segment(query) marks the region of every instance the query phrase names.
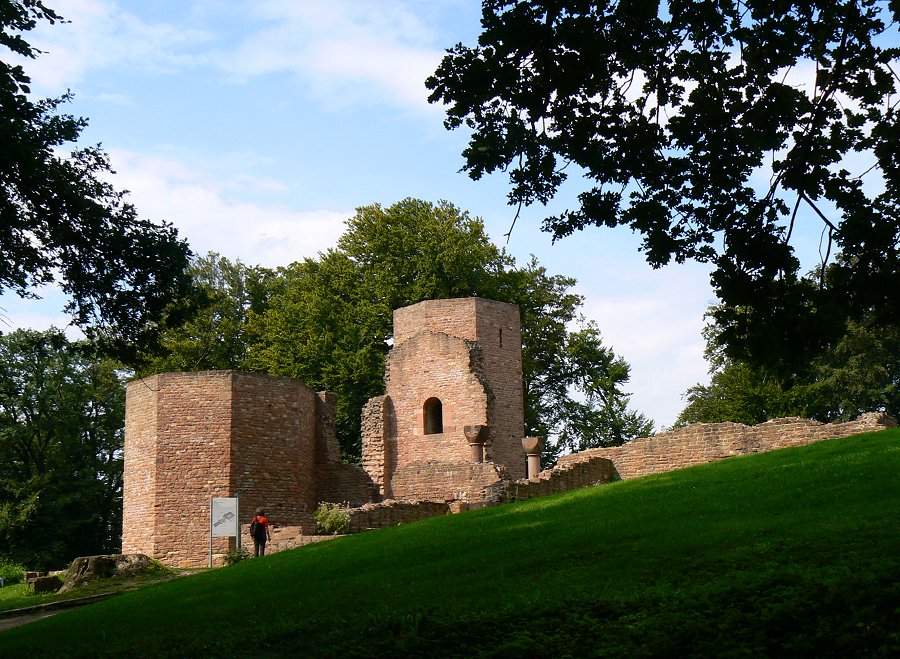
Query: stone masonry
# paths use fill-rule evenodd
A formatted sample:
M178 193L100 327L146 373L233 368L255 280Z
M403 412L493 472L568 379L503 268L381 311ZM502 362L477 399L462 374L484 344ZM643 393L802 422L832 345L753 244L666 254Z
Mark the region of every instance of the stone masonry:
M123 553L144 553L169 565L184 567L206 565L209 554L209 505L212 497L239 497L241 516L249 519L257 507L265 508L269 516L283 524L299 526L313 533L315 528L313 515L319 500L318 474L326 472L348 492L367 495L342 498L357 505L369 501L371 489L361 468L340 464L333 429L322 428L322 419L333 418L333 397L318 395L298 380L231 371L209 371L193 373L166 373L130 382L127 390L124 489ZM218 555L230 548L230 539L215 538L213 552Z
M525 477L525 456L521 443L524 431L520 314L516 305L478 298L426 301L394 311L394 342L386 363L386 395L370 400L363 413L363 467L384 498L450 500L470 497L502 479ZM483 453L484 464L473 464L472 453L463 428L478 425L488 427Z
M366 528L415 518L446 507L449 500L484 500L506 480L525 476L525 456L521 444L524 425L519 315L517 306L485 299L430 300L394 312L394 345L387 359L387 395L369 401L363 416L363 466L342 463L334 431L336 396L326 392L317 393L295 379L232 371L160 374L128 383L126 415L123 552L146 554L172 566L204 566L209 560L209 504L213 497L239 497L242 518L248 521L257 507L262 507L281 528L292 527L292 536L315 533L314 510L322 500L356 507L393 497L437 502L436 506L421 504L399 506L392 502L367 514ZM483 443L483 460L474 461L464 427L473 425L483 428L474 435ZM232 546L233 539L215 538L212 553L218 557Z

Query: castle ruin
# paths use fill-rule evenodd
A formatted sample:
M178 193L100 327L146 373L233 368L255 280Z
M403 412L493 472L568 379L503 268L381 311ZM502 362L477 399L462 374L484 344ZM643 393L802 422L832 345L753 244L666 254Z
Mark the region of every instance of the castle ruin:
M214 497L238 497L245 513L262 506L279 525L298 527L305 533L315 533L314 513L320 501L358 505L390 499L479 502L502 482L526 476L526 456L522 446L524 423L519 310L515 305L479 298L422 301L394 312L394 343L386 359L386 394L369 401L363 412L363 466L342 463L334 431L336 400L334 394L313 391L299 380L235 371L164 373L130 382L127 389L124 488L123 553L143 553L175 566L203 565L207 561L209 500ZM215 538L217 554L227 549L227 539Z
M394 311L394 344L386 357L385 394L369 400L362 414L362 466L342 463L334 429L336 395L312 390L297 379L234 371L165 373L130 382L127 389L124 482L123 553L144 553L174 567L206 566L210 551L220 555L230 548L230 538L209 538L210 500L215 497L238 497L245 520L256 507L264 507L280 529L302 536L316 532L314 513L320 501L351 505L351 532L394 525L456 510L536 497L622 478L633 478L742 455L883 429L897 423L882 413L868 413L851 422L826 424L799 418L779 419L750 427L734 423L696 424L609 448L593 449L562 457L554 469L539 471L540 441L522 437L524 426L520 322L516 305L477 298L426 301Z

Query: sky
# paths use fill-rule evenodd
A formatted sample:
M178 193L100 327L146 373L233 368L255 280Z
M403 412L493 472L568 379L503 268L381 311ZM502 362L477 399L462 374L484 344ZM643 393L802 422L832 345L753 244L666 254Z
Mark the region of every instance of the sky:
M48 4L70 22L37 28L27 38L45 54L24 64L37 97L57 96L70 89L76 96L65 111L89 119L82 143L101 144L111 157L116 188L126 189L142 217L173 223L197 255L213 251L251 265L282 266L333 247L356 207L376 203L387 206L407 197L448 201L482 219L492 240L524 264L532 253L550 273L576 277L585 317L597 323L606 344L631 365L632 406L662 427L671 425L685 404L682 395L693 384L709 381L701 332L707 307L715 301L705 266L690 263L651 270L638 250L640 240L627 229L589 229L554 243L540 228L542 218L573 205L574 189L565 188L549 207L524 208L507 243L515 209L507 205L508 181L502 173L476 182L460 171L467 134L444 129L442 107L428 104L424 80L434 71L446 49L459 42L474 46L479 32L481 0L50 0ZM0 296L0 329L65 327L64 298L51 287L36 301Z

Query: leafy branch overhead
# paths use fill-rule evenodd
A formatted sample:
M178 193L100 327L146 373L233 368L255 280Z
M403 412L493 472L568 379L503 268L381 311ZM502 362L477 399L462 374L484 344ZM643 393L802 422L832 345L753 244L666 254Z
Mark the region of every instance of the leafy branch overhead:
M65 156L60 149L77 142L87 120L62 113L60 108L71 99L70 93L56 99L33 100L29 78L22 66L0 62L0 262L0 293L11 291L22 297L34 297L37 287L56 281L71 299L66 308L75 323L124 357L134 357L135 347L151 341L157 322L171 301L185 296L190 280L186 272L190 250L171 225L142 220L124 195L105 180L112 171L108 156L98 147L78 148ZM55 22L63 19L38 0L0 0L0 44L13 56L35 58L40 53L22 36L41 20Z
M590 226L627 226L643 235L643 250L652 267L692 259L713 264L712 282L721 301L722 338L732 355L759 363L774 359L786 370L824 335L840 334L846 318L874 314L894 323L900 314L900 125L898 121L900 78L900 3L871 0L792 2L747 1L646 3L568 0L483 0L482 33L476 46L455 45L429 80L430 100L447 104L446 127L472 129L463 167L476 179L499 170L508 172L511 204L545 203L557 194L570 171L584 178L576 207L546 219L544 227L558 239ZM823 236L819 277L802 281L794 231L801 216L820 223ZM838 251L843 255L831 283L824 280L825 265Z

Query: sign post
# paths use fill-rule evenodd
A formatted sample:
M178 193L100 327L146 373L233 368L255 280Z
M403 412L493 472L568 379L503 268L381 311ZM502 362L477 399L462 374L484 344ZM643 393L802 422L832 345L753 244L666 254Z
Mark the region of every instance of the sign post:
M240 547L240 523L238 497L221 497L210 499L210 528L209 551L209 566L212 567L213 537L237 537L237 547Z

